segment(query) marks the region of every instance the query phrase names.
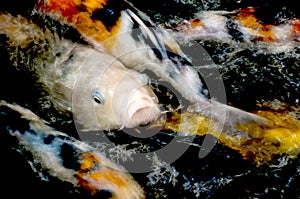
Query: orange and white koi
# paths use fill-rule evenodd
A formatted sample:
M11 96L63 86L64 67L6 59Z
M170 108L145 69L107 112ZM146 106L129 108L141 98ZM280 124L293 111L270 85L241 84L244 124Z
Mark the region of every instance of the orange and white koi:
M140 186L126 169L108 159L95 148L84 142L78 140L62 132L56 130L45 124L45 122L29 110L14 104L10 104L4 101L0 101L0 129L6 131L5 133L17 138L19 145L26 151L32 154L35 162L38 162L42 169L42 172L59 179L64 182L72 184L75 188L82 188L88 191L92 196L96 196L101 198L132 199L138 199L145 198L145 194L142 187Z
M296 46L300 38L300 19L289 19L277 25L269 24L264 24L255 16L256 8L252 7L247 7L249 8L231 11L202 11L195 14L195 18L191 20L185 20L178 22L174 30L189 36L191 39L210 40L214 40L226 42L233 42L237 41L240 43L248 43L253 44L266 43L270 44L274 51L274 45L281 46L275 49L281 51L285 51Z

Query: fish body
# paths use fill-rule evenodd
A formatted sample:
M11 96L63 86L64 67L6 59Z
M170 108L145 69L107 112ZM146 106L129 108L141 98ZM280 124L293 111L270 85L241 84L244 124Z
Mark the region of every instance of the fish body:
M128 68L147 74L152 79L157 79L161 81L166 82L180 94L188 103L182 105L193 111L215 119L223 126L224 121L228 125L246 122L268 123L268 121L261 117L227 105L209 98L208 92L200 78L198 73L193 66L190 59L182 51L176 40L164 29L160 28L152 22L150 18L126 1L116 0L105 1L101 0L77 1L71 0L63 1L45 0L38 3L35 7L48 15L71 25L78 30L84 39L92 45L96 47L104 50L122 62ZM149 75L148 71L152 71ZM153 77L152 73L156 74Z
M76 188L82 188L90 193L91 196L95 196L101 198L138 199L145 198L143 189L124 168L111 161L95 148L84 142L78 140L62 132L56 130L45 124L45 122L29 110L17 105L8 103L4 101L0 101L0 118L1 122L0 129L5 129L6 133L18 140L18 144L23 149L19 152L25 151L30 153L34 159L33 167L38 162L43 172L64 182L70 183Z
M44 13L69 24L76 28L90 44L103 49L121 61L127 67L142 72L149 70L155 74L157 78L167 82L180 91L185 98L192 102L199 100L199 96L203 96L203 86L196 71L191 66L187 57L181 50L177 43L167 32L156 27L154 23L144 14L125 1L115 0L105 1L101 0L79 1L67 0L69 1L58 1L49 0L39 2L36 6L36 8L43 11Z
M254 7L246 7L248 8L230 11L202 11L195 14L195 18L188 20L183 20L177 23L177 25L173 28L180 34L184 34L180 37L189 37L190 40L214 40L232 43L242 46L249 47L249 45L263 47L261 44L268 44L263 46L270 52L283 52L290 51L298 45L300 35L299 26L299 19L287 19L278 24L266 24L259 20L256 15L257 9Z
M5 50L9 52L9 63L19 70L31 73L37 76L38 80L49 94L48 98L54 105L56 109L63 112L68 111L72 112L77 123L84 130L103 130L116 129L124 127L133 127L153 121L160 115L160 110L156 96L148 85L148 80L146 76L123 66L123 64L108 54L95 49L87 45L77 43L61 37L46 28L42 28L24 17L20 16L13 16L9 14L0 14L0 33L6 36Z

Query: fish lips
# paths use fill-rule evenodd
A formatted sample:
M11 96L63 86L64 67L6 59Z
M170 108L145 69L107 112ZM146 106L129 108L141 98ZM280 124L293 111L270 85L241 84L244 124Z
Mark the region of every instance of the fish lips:
M159 106L157 97L148 85L140 85L125 96L124 97L124 101L120 104L124 110L119 117L116 113L116 120L121 122L122 127L131 128L137 127L143 125L145 125L154 121L161 115L161 111ZM114 113L120 112L120 110L114 110Z

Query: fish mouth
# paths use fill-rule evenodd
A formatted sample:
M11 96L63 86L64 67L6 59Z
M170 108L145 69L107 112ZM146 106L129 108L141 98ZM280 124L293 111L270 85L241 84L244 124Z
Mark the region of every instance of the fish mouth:
M127 125L124 125L128 128L133 128L133 127L146 125L154 121L160 116L161 112L161 111L158 106L152 98L141 98L143 99L136 100L131 102L128 107L128 115L130 119L130 120Z

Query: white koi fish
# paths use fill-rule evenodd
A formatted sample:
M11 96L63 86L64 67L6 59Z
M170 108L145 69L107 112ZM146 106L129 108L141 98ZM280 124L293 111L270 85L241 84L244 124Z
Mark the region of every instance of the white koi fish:
M72 26L77 29L84 39L92 45L103 49L118 59L127 67L146 74L149 70L157 76L155 77L149 77L159 79L170 84L174 88L189 102L188 107L193 111L215 119L222 123L226 117L226 123L230 125L239 123L248 122L269 123L264 118L221 103L207 96L207 91L201 81L197 72L187 57L182 51L175 39L163 29L158 28L150 19L150 18L126 1L120 0L43 0L36 4L35 8L42 11L47 15L52 17Z
M79 44L60 37L46 28L41 28L29 20L21 16L15 17L9 14L0 14L0 34L5 35L8 39L3 45L9 54L9 63L18 69L26 72L30 71L38 77L38 81L45 87L45 91L49 93L49 99L58 111L71 111L75 118L75 122L81 126L83 130L107 130L125 127L129 128L148 123L156 119L161 113L157 97L148 85L148 81L146 76L135 71L124 67L119 61L106 53L100 52L87 45Z

